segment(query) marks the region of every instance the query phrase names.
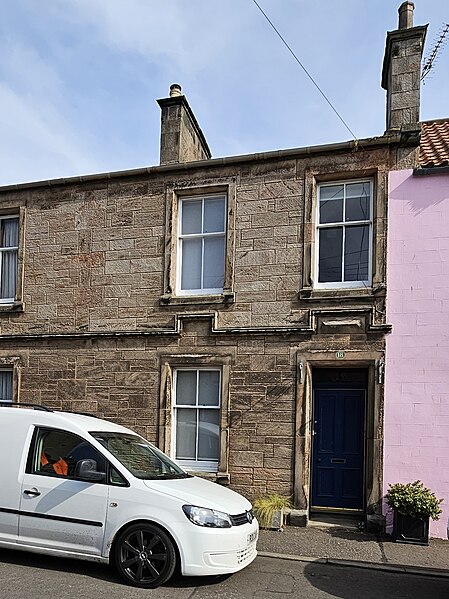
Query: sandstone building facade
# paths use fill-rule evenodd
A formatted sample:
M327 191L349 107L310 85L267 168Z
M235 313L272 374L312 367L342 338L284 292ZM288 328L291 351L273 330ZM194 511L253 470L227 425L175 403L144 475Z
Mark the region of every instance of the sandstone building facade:
M401 12L402 28L388 35L382 81L387 90L387 132L377 138L251 155L213 159L203 134L179 86L172 86L170 97L159 101L162 111L161 164L151 168L0 188L1 227L0 382L4 400L45 404L51 408L87 412L127 425L158 445L187 468L233 488L252 498L272 491L290 495L304 520L323 510L365 512L378 511L382 495L383 415L383 378L385 338L391 328L386 319L386 244L388 172L415 166L418 146L419 70L426 27L413 27Z

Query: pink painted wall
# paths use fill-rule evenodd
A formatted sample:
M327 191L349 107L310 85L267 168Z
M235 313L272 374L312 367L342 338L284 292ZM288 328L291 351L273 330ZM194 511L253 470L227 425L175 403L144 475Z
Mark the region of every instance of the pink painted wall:
M387 339L385 379L385 419L384 476L385 492L389 483L421 480L440 497L444 497L443 513L439 521L431 522L430 536L445 538L449 509L449 174L415 177L410 169L390 173L389 191L387 316L394 329Z

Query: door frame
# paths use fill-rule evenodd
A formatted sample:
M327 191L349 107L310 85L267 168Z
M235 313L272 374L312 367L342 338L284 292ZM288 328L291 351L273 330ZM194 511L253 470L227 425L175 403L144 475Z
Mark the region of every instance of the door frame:
M364 500L363 513L379 513L383 497L383 412L384 396L383 373L384 351L346 351L342 360L341 353L334 351L313 351L303 352L297 347L296 354L297 375L296 381L295 447L294 462L294 489L293 495L294 507L307 523L310 516L310 507L312 464L312 418L313 400L312 369L318 367L367 369L368 380L367 385L365 419Z

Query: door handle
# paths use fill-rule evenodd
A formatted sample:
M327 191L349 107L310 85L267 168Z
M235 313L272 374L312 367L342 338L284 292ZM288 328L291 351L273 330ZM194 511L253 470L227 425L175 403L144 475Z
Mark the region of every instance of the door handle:
M40 496L41 493L35 488L30 489L24 490L24 494L28 495L29 496Z

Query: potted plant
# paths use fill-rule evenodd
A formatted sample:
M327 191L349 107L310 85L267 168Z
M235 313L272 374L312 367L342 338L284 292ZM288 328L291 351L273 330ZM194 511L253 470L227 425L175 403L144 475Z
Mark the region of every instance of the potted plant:
M438 499L434 493L429 489L425 487L421 481L418 480L414 482L405 484L400 483L390 484L386 496L387 505L394 511L393 530L393 538L396 542L417 544L422 545L428 545L429 531L429 519L438 520L442 511L440 507L443 499Z
M291 500L287 497L276 494L271 494L257 499L253 503L254 512L258 520L261 527L270 529L283 530L284 524L285 511L291 507Z

